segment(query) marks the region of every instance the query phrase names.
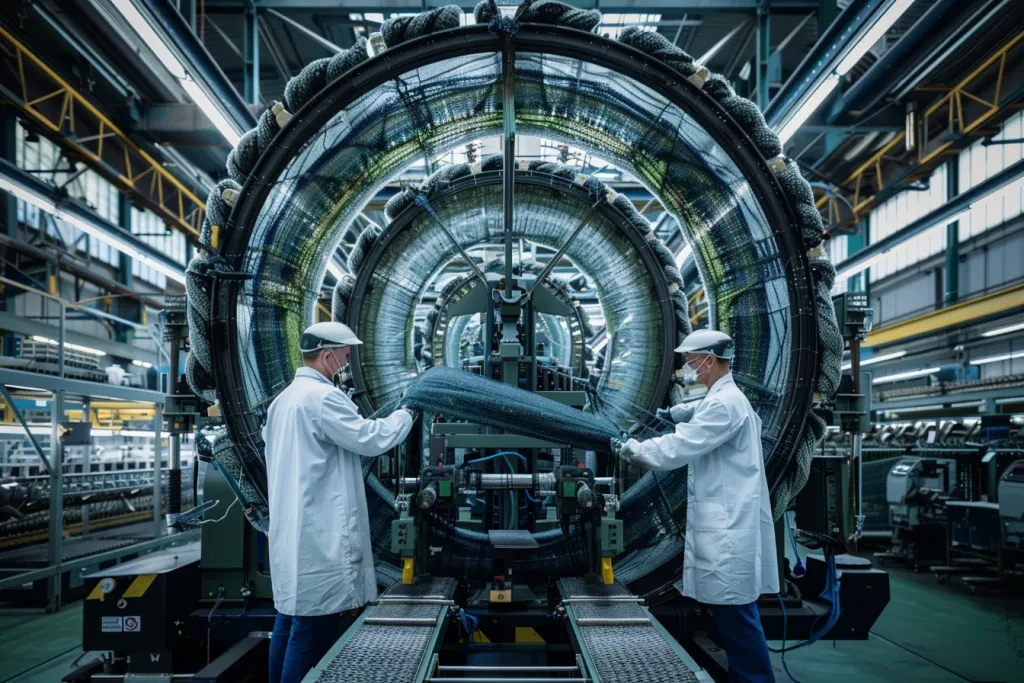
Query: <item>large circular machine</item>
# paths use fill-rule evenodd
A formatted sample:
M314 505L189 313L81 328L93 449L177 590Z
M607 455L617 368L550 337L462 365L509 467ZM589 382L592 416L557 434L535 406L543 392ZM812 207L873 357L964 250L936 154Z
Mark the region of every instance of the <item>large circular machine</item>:
M333 58L312 63L287 85L285 102L266 112L229 158L229 176L211 194L203 239L211 248L189 266L190 384L220 402L229 437L217 442L216 456L255 527L267 530L266 475L260 432L269 402L287 385L300 362L298 336L313 319L328 259L367 202L409 165L481 138L513 131L579 147L638 178L677 221L705 286L711 326L731 333L737 343L734 375L763 421L764 453L777 516L804 483L812 448L824 435L824 423L812 409L835 392L843 349L829 295L835 271L816 254L823 230L808 186L754 105L658 34L629 28L616 41L593 34L601 14L542 1L503 18L485 1L476 11L477 25L460 26L461 9L449 7L387 21L376 35ZM590 383L604 413L625 429L668 401L678 363L671 352L689 325L676 259L630 202L594 178L554 164L515 160L511 223L506 214L505 165L500 158L446 167L389 202L385 227L369 226L360 235L336 288L333 315L353 327L366 344L353 352L353 377L364 414L389 410L425 366L458 363L468 320L458 321L458 303L491 278L499 284L532 268L511 257L484 272L475 265L442 292L427 319L420 355L414 348L415 312L440 271L475 248L516 240L559 250L592 285L603 313L600 372ZM686 493L685 473L646 474L623 494L619 515L625 522L626 548L615 564L622 581L658 585L677 578ZM532 267L551 303L537 314L560 349L560 371L583 377L595 340L563 284ZM394 578L398 559L390 553L388 538L395 492L370 473L366 485L381 582ZM464 575L487 563L486 535L454 528L448 562ZM535 533L543 551L535 556L553 573L573 571L572 550L557 530Z

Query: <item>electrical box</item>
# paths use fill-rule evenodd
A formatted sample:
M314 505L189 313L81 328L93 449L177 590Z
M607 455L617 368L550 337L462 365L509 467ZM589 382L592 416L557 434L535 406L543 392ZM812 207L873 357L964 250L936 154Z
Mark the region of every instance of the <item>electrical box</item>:
M87 596L83 603L83 648L88 651L114 651L127 657L127 669L133 673L165 673L173 671L170 655L182 637L178 624L185 622L199 592L200 572L200 548L198 542L185 546L155 553L105 569L85 577Z
M845 341L857 340L862 341L866 339L873 326L873 310L870 308L867 295L862 293L845 293L833 297L833 303L841 333Z
M796 521L799 530L829 537L844 545L854 532L854 490L851 459L843 456L816 456L812 459L808 481L796 499Z

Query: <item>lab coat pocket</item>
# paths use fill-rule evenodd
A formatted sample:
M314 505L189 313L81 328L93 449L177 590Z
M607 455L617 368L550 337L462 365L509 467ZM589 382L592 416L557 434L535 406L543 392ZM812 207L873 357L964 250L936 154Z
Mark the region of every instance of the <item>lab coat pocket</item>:
M358 515L350 512L348 516L347 525L347 557L350 564L357 567L363 560L363 554L361 544L361 540Z
M717 501L708 501L704 502L695 502L690 508L694 514L694 518L691 525L694 530L723 530L728 528L728 520L725 507L723 504Z

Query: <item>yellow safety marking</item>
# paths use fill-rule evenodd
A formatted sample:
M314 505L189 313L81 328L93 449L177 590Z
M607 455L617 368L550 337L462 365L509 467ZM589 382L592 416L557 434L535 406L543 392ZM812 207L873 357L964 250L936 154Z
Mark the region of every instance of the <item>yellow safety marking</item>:
M214 249L218 248L219 241L219 237L220 225L213 225L211 228L211 233L210 244Z
M479 629L472 634L473 638L473 642L478 643L489 643L491 642L487 636Z
M409 585L413 583L414 575L414 558L410 557L406 557L403 564L402 583L406 585Z
M49 293L52 295L57 295L58 291L57 276L55 275L49 275Z
M612 564L612 558L602 558L601 563L601 568L603 580L606 585L610 585L614 583L614 574Z
M515 627L515 643L544 643L544 640L534 628L530 627Z
M85 600L100 600L104 597L101 588L102 579L96 583L96 584L93 590L89 594Z
M146 591L155 580L157 576L156 574L144 574L136 577L122 596L124 598L138 598L143 596Z

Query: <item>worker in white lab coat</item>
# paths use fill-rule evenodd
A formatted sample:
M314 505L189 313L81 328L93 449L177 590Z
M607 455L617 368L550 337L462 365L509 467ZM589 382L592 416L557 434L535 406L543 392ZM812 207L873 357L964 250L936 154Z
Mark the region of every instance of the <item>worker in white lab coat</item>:
M290 385L273 400L263 432L265 440L270 511L269 542L271 577L277 617L270 645L270 683L298 683L327 651L337 635L340 613L360 608L376 597L376 581L360 456L378 456L406 439L416 415L403 408L382 419L364 419L351 399L332 382L348 364L351 347L362 343L347 326L332 321L309 326L300 339L303 362Z
M734 354L734 341L726 334L711 330L696 330L675 351L685 353L684 381L706 385L709 390L695 410L677 404L670 413L676 431L642 442L630 438L618 451L630 464L653 470L672 470L688 465L688 491L683 580L683 594L710 606L728 656L730 681L755 682L774 681L772 666L756 603L759 595L779 593L779 581L774 528L761 444L761 421L732 377L729 364Z

